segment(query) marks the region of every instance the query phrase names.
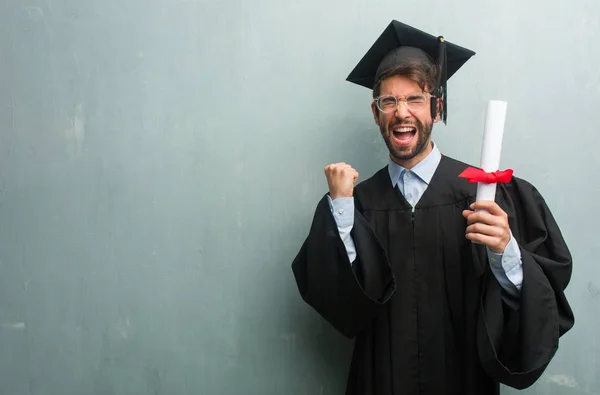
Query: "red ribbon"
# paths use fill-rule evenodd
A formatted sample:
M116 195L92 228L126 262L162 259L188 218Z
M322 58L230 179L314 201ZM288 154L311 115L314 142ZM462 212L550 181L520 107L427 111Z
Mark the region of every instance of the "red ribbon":
M501 171L490 172L486 172L482 169L471 167L467 167L458 177L466 178L469 182L475 183L476 182L489 184L500 183L507 183L511 181L513 173L513 169L509 169Z

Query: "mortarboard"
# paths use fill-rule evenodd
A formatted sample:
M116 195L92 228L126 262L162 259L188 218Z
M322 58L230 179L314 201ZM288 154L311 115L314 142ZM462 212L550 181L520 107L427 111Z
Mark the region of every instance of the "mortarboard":
M440 68L437 85L433 93L442 98L444 104L443 119L446 123L447 103L447 91L446 84L448 79L467 61L476 53L472 51L446 41L441 37L437 37L397 21L393 20L347 77L347 81L369 88L373 89L379 78L383 73L401 65L409 60L415 60L434 61Z

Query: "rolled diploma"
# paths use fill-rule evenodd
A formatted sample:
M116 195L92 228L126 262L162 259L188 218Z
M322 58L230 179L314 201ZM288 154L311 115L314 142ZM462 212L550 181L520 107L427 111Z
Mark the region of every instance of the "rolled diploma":
M488 101L488 102L482 146L480 167L487 172L495 172L499 169L504 128L507 107L507 103L503 101L493 100ZM489 200L494 201L496 192L496 183L492 184L478 183L477 190L476 200Z

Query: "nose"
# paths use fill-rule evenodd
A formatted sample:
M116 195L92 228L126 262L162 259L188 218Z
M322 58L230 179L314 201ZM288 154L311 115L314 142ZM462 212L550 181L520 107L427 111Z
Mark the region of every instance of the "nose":
M410 117L412 115L403 101L398 101L398 104L396 108L396 114L398 118L402 119Z

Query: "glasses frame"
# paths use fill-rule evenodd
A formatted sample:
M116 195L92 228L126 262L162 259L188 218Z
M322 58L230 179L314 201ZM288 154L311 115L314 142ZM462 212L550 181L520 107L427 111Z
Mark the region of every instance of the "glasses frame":
M382 112L387 114L392 113L398 110L398 106L401 102L409 111L417 111L422 109L426 107L427 101L433 99L437 99L437 96L431 94L426 92L414 92L407 95L402 98L397 97L393 95L381 95L373 99L373 101L376 105L378 109ZM426 97L426 100L422 107L416 108L411 108L407 102L407 98L414 95L422 95ZM379 102L381 98L395 98L396 104L392 110L384 111L381 107Z

